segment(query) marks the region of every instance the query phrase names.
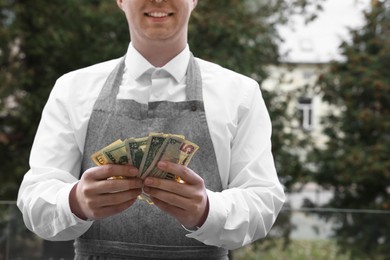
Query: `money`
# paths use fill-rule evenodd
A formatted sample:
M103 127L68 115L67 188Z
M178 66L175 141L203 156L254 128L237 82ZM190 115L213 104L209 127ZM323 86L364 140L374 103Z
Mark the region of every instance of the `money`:
M98 151L93 154L91 158L96 165L113 164L130 164L139 169L139 173L138 177L144 179L149 176L182 182L180 178L171 173L160 170L157 166L159 161L167 161L176 163L187 166L196 152L200 148L195 144L188 140L182 135L159 133L152 132L148 136L137 138L131 137L123 141L119 139ZM150 204L153 204L147 194L143 193L139 198L146 201ZM115 176L109 179L123 179L123 176Z
M180 179L172 174L161 170L157 166L158 161L168 161L182 165L186 165L187 166L190 161L192 157L199 148L196 144L182 138L176 136L172 136L165 139L164 143L155 157L153 162L145 172L146 175L165 179L175 179L176 181L180 181Z
M104 155L104 151L107 150L108 150L117 145L122 143L123 142L119 139L102 149L94 153L91 157L91 158L97 166L98 165L102 165L107 164L111 161Z
M147 145L141 164L139 168L139 174L141 178L143 178L147 176L145 173L146 171L150 166L153 161L159 150L162 146L168 135L164 134L156 133L151 133L148 138Z
M144 153L147 147L147 145L148 137L143 137L141 138L129 138L124 141L126 149L126 153L129 159L130 164L134 166L139 169L139 168L141 164Z
M125 144L124 142L121 142L103 150L103 153L106 159L107 158L109 161L109 163L116 164L127 164L129 163L129 159L126 153L126 149Z

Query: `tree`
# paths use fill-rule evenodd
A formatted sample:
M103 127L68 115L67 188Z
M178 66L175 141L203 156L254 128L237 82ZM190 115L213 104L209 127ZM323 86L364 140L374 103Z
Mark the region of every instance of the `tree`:
M44 104L56 79L64 73L102 61L123 55L126 51L129 35L126 20L114 2L73 0L61 1L46 1L0 0L0 157L4 159L0 166L0 200L15 200L22 177L28 169L28 159L32 143ZM14 242L11 250L19 254L26 253L26 257L31 257L36 254L36 243L31 243L31 233L25 231L23 223L14 223L8 215L9 211L1 211L0 220L1 230L7 230L3 227L11 223L16 229L11 237ZM21 222L20 212L15 213L15 221ZM3 239L7 236L0 236L0 248L5 245ZM29 245L34 247L29 252ZM17 250L20 246L24 250Z
M1 0L0 5L1 10L0 31L0 80L1 84L0 97L0 155L4 160L0 167L1 178L0 198L12 200L16 198L16 194L23 175L27 170L29 153L44 104L55 81L59 76L69 71L125 54L129 36L125 19L114 3L102 1L80 1L70 0L64 1L60 4L56 1L25 1Z
M377 0L377 5L373 6L372 10L366 14L366 25L360 30L352 30L352 43L344 42L341 47L345 60L340 62L333 62L328 73L323 74L319 81L319 91L323 96L323 100L329 104L332 110L323 119L324 133L328 139L325 149L316 149L312 155L312 159L317 168L314 174L314 180L323 186L334 190L334 197L326 207L353 209L371 209L381 211L387 211L387 214L357 214L351 213L334 215L333 219L337 224L335 235L340 245L351 252L353 257L364 256L363 259L385 259L390 253L388 242L390 238L390 225L388 211L390 207L390 198L389 193L390 183L390 80L389 68L390 64L390 25L389 8Z

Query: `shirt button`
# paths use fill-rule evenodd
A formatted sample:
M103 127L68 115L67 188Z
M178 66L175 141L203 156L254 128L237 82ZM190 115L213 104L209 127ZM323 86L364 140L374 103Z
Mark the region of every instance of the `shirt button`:
M191 108L191 109L194 113L197 109L197 106L196 105L192 105Z

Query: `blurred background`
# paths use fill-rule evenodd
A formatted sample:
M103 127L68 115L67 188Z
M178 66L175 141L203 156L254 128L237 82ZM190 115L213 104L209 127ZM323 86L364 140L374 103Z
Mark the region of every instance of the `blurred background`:
M390 259L390 0L213 0L200 1L191 19L189 41L192 52L197 56L220 64L249 76L258 81L269 110L273 124L273 150L280 179L289 198L268 237L243 248L230 252L233 259ZM15 204L19 185L27 169L30 150L43 107L57 78L66 72L124 55L130 40L126 20L114 1L96 0L56 0L50 1L0 0L0 158L4 158L0 165L0 259L73 259L72 242L50 242L41 240L25 228L21 215Z

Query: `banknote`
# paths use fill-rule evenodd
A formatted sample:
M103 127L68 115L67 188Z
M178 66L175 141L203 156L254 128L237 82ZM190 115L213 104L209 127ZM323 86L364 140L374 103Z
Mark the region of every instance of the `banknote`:
M124 142L121 142L117 144L104 149L102 151L106 159L107 158L109 161L109 163L116 164L129 164L129 158L126 152L126 147Z
M92 154L91 158L96 165L102 165L107 164L111 161L104 155L104 150L108 149L122 143L122 140L118 139L104 148L98 151L93 154Z
M140 166L139 169L139 175L142 179L146 177L145 173L148 168L153 161L159 150L163 144L167 136L166 134L156 133L151 133L148 138L148 142L147 147Z
M195 153L199 150L199 146L192 142L187 140L185 140L180 147L179 150L180 151L179 156L178 164L188 166L189 163L193 157Z
M140 168L143 156L147 146L148 137L143 137L139 138L128 138L124 141L126 149L126 153L129 159L131 160L128 162L137 168Z
M163 146L159 151L150 167L146 172L147 176L151 176L166 179L173 179L179 182L181 181L179 177L176 176L171 173L160 170L157 166L159 161L168 161L182 165L187 166L190 161L195 153L199 148L196 144L184 139L171 136L165 142Z
M161 171L157 166L158 162L162 160L164 160L174 162L178 162L179 156L179 152L180 154L179 148L184 141L184 139L178 137L172 136L171 136L167 138L166 139L156 155L153 160L149 167L145 172L146 177L147 176L158 177L162 177L162 173ZM173 175L169 176L163 176L168 179L173 179Z

